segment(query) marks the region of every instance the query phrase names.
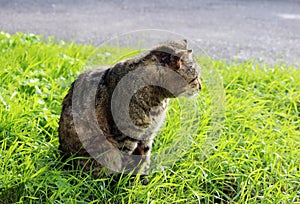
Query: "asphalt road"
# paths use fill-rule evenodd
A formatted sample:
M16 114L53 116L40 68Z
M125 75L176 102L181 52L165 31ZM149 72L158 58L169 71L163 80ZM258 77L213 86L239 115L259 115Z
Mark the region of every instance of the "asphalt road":
M91 0L82 1L78 0L0 0L0 29L11 33L20 32L29 32L46 36L56 36L56 39L73 40L78 43L92 44L96 45L114 35L142 29L162 29L174 32L195 40L197 44L213 57L227 60L236 59L242 61L248 59L255 59L269 63L284 62L298 66L300 61L300 0L207 0L189 1L179 0L159 1L155 0L149 1L127 0L114 1Z

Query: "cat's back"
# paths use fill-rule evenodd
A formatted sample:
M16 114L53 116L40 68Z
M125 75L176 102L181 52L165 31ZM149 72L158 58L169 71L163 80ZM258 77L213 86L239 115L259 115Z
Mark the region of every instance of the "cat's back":
M93 103L94 107L97 105L95 101L96 97L101 96L98 103L105 102L107 101L108 94L106 92L105 79L105 75L110 71L109 67L100 67L94 69L88 70L78 76L78 77L72 84L68 92L63 101L62 106L62 110L60 119L59 124L59 135L60 145L59 149L63 154L65 152L69 154L78 152L81 147L81 142L79 137L75 125L76 125L75 116L77 119L83 116L90 116L95 109L90 107ZM104 103L97 107L104 107L98 111L105 110ZM79 114L77 109L80 109ZM107 129L107 126L102 128ZM104 125L105 121L101 124Z

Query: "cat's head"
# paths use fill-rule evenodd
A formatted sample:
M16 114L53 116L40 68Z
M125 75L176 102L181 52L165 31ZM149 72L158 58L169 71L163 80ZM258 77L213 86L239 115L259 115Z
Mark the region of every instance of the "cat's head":
M201 83L199 78L200 76L200 67L191 49L188 49L187 42L186 40L182 40L178 41L171 41L161 44L152 50L151 53L155 55L159 62L161 66L167 67L178 74L181 78L185 80L184 87L178 87L178 95L186 95L191 96L199 92L201 88ZM174 83L174 86L178 85L174 80L169 83Z

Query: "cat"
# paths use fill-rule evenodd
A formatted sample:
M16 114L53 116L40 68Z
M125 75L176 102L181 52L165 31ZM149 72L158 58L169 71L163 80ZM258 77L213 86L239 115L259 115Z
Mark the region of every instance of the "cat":
M201 89L201 85L199 73L200 67L192 51L187 47L187 39L177 41L169 41L162 43L151 49L144 52L137 56L124 60L109 68L98 68L87 71L79 76L72 85L62 104L62 111L59 123L59 149L63 158L66 159L74 155L89 158L89 161L77 159L79 164L87 170L92 170L94 175L98 175L100 171L106 168L107 172L114 173L121 171L132 171L145 175L149 174L150 162L150 157L153 141L164 120L169 98L173 98L182 95L194 95Z

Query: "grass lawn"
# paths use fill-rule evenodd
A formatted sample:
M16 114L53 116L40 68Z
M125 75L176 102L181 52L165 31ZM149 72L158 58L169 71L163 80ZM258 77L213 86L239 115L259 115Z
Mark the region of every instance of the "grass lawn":
M110 178L92 179L90 175L77 170L69 171L63 169L58 150L58 122L61 109L61 102L72 82L81 71L86 59L96 48L46 40L41 40L38 36L21 34L13 35L1 32L0 37L0 167L0 195L1 203L23 202L30 203L182 203L300 203L300 71L284 65L268 66L251 62L230 64L206 59L200 59L201 66L208 66L223 78L226 102L223 124L219 120L221 127L214 148L209 148L206 141L210 141L210 137L214 137L214 100L208 88L208 75L203 75L204 88L195 99L176 99L172 101L165 126L155 141L154 156L159 168L149 175L149 183L143 186L139 181L139 176L129 181L129 176L124 176L116 185L110 185ZM105 47L98 51L103 64L112 64L130 51ZM171 158L176 155L175 159L168 163L165 159Z

